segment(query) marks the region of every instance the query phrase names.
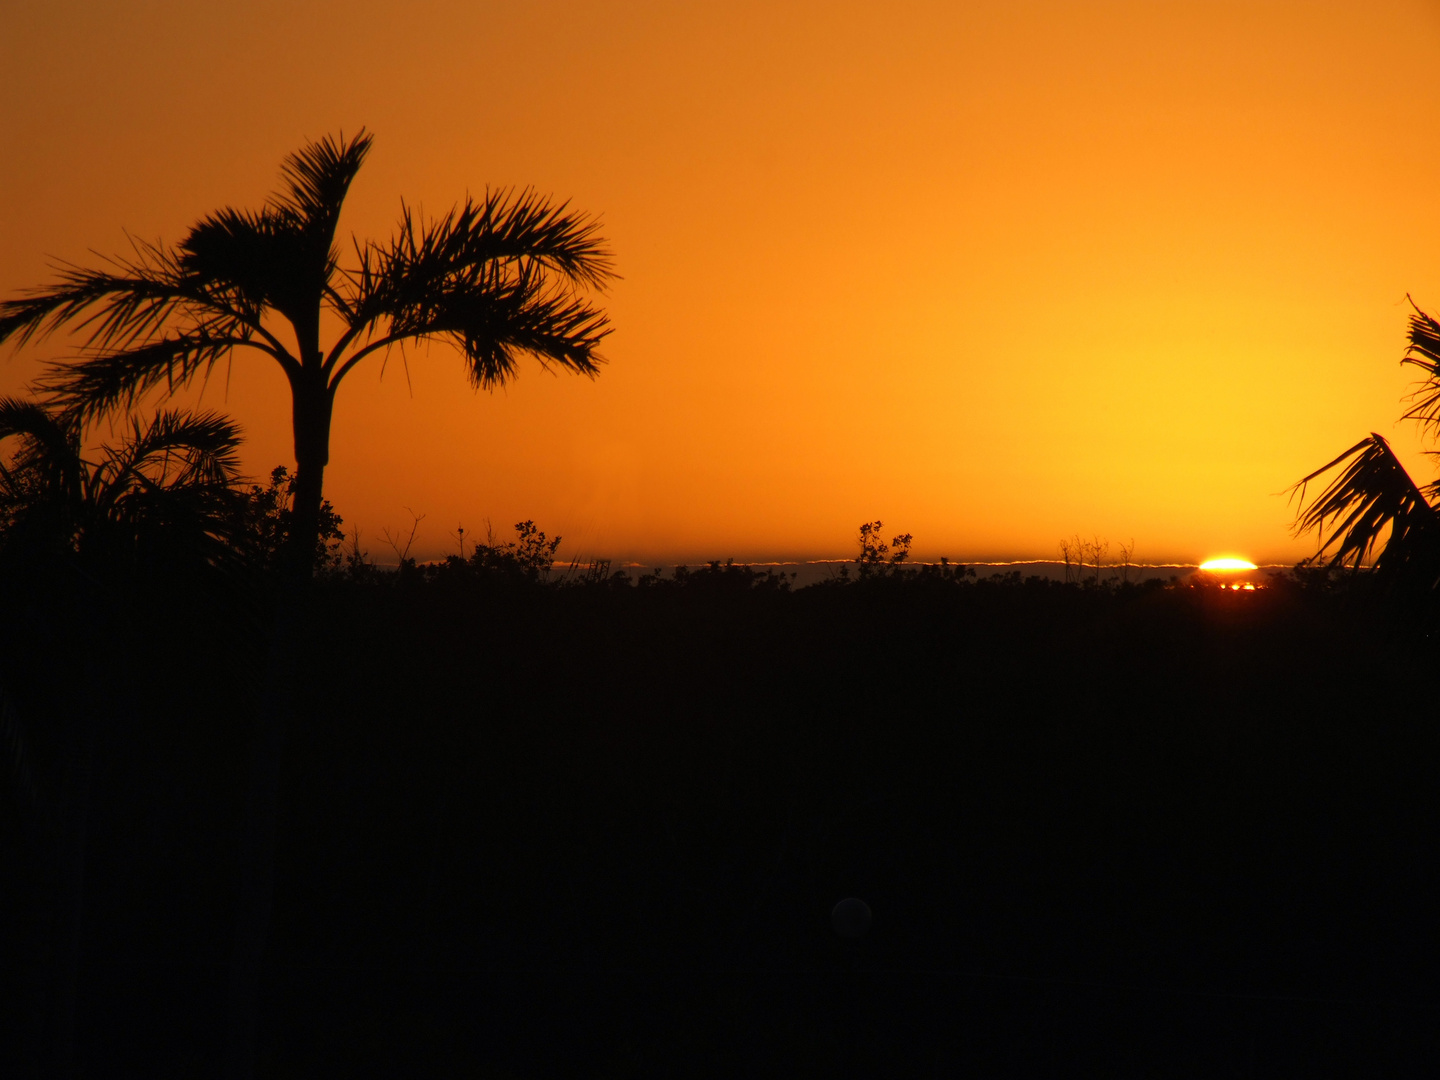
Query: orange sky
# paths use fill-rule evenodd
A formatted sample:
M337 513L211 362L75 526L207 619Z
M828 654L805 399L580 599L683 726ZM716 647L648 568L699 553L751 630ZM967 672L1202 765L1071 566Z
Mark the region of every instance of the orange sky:
M125 249L125 232L174 242L201 214L225 204L258 207L276 184L279 161L309 138L366 125L378 140L352 191L342 231L388 236L402 197L435 213L487 185L532 185L602 216L623 277L605 303L615 326L601 378L550 377L531 364L504 393L474 394L455 355L439 345L388 366L367 360L340 389L326 492L374 554L387 555L378 533L424 513L416 552L442 554L458 522L471 534L526 518L565 538L560 555L645 560L843 556L863 519L915 534L918 558L1051 557L1072 532L1135 541L1142 561L1193 560L1224 551L1289 562L1312 547L1289 538L1284 488L1373 429L1393 438L1418 480L1433 474L1400 414L1405 294L1440 309L1440 84L1434 77L1440 3L1381 3L532 3L18 3L0 14L0 297L48 280L51 258L85 261ZM245 424L253 472L290 460L286 386L260 356L246 356L205 394ZM18 391L60 340L0 361L0 392Z

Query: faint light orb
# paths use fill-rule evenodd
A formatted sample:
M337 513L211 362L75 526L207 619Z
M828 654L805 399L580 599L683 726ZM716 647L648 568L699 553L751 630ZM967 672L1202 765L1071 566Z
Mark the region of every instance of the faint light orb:
M853 940L861 937L869 930L872 920L872 912L868 905L862 900L853 897L840 900L834 907L831 914L832 926L836 934L842 938Z
M1252 571L1257 569L1256 564L1244 559L1233 557L1221 557L1208 560L1199 566L1200 570L1210 572L1227 572Z

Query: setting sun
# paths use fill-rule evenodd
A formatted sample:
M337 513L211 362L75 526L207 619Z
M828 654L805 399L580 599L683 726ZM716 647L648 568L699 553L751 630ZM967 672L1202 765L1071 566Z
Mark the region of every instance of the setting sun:
M1203 571L1214 572L1241 571L1252 571L1258 568L1255 564L1242 558L1232 557L1220 557L1208 560L1201 564L1199 569Z

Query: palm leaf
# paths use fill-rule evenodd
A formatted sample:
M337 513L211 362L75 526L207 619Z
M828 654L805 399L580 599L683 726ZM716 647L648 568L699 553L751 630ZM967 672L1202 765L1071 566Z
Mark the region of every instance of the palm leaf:
M57 266L58 283L53 286L29 290L24 299L0 302L0 344L13 338L18 348L34 338L44 337L70 323L88 331L88 345L99 348L122 347L143 339L164 324L182 304L204 302L192 283L188 284L170 256L158 248L137 242L135 260L109 260L112 269L93 270L67 263Z
M230 489L240 478L238 450L242 437L238 426L227 417L212 411L195 414L179 411L161 411L143 429L138 420L132 420L132 432L119 449L107 450L107 463L103 466L106 492L122 492L132 488L148 491L214 486ZM116 496L100 495L96 498L102 505Z
M271 197L270 206L274 211L302 222L318 235L323 233L326 249L332 243L341 208L349 189L373 142L373 137L362 128L348 143L342 134L337 138L325 137L286 157L281 170L286 190Z
M351 329L330 354L329 364L338 364L343 349L363 333L368 343L345 360L331 383L337 383L364 355L406 339L446 338L463 351L472 383L490 389L514 375L520 354L579 373L594 375L602 361L597 349L610 330L603 312L572 290L583 285L602 286L615 276L595 222L526 193L514 197L494 192L479 204L468 200L441 219L425 222L404 207L400 230L387 246L373 244L359 250L360 268L348 275Z
M1302 503L1293 527L1297 536L1314 530L1320 538L1319 556L1333 549L1330 564L1360 566L1370 559L1384 539L1383 550L1376 562L1377 568L1398 567L1407 562L1429 559L1437 537L1436 513L1381 435L1373 433L1303 479L1290 490ZM1343 464L1344 468L1307 508L1304 504L1308 484Z
M50 334L68 323L86 333L80 358L52 363L38 381L38 388L60 400L78 419L87 420L117 407L129 408L163 380L172 393L186 385L197 372L208 371L237 344L259 348L285 363L286 355L260 323L260 306L232 283L221 279L204 280L160 248L136 242L134 261L111 260L112 269L91 270L74 266L62 267L58 285L32 292L28 298L0 304L0 342L13 337L17 344ZM177 322L183 330L166 329Z
M373 140L362 130L353 140L324 138L287 157L281 169L286 189L273 195L265 208L257 213L226 208L208 216L191 229L178 248L178 266L198 279L234 289L256 311L268 306L283 314L293 325L309 333L336 266L334 238L345 196Z
M457 217L465 261L474 264L507 259L534 261L578 285L602 289L615 277L612 255L598 234L599 222L593 218L568 211L568 202L555 203L527 189L517 193L504 191L488 192L478 205L468 199Z
M7 555L19 553L22 559L43 552L48 555L72 549L91 490L89 469L80 455L80 433L76 422L35 402L8 397L0 399L0 443L13 440L9 461L0 461L0 547Z
M492 389L514 376L520 355L530 355L548 369L552 365L593 377L604 360L597 348L610 331L604 313L587 303L562 294L528 295L521 289L512 294L480 297L459 296L443 308L434 324L461 340L470 380L477 388Z
M414 284L500 260L536 261L575 285L603 289L615 277L612 254L600 237L598 220L569 210L568 203L555 203L526 189L517 193L506 190L488 191L480 201L468 199L443 217L426 222L403 203L400 231L386 247L371 245L387 262L404 268L404 276Z
M130 407L163 376L172 392L237 344L262 348L284 365L295 362L263 325L264 310L274 308L299 328L312 328L335 267L334 235L344 197L372 140L363 131L351 141L324 139L287 158L281 172L287 186L258 214L227 208L203 218L174 250L132 240L133 257L110 259L100 270L61 263L56 283L0 305L0 344L12 339L18 347L68 325L85 332L84 347L94 355L75 364L54 365L43 386L63 396L87 417L118 407Z
M80 457L79 421L52 405L8 398L0 399L0 439L17 438L20 446L8 465L0 465L0 540L7 553L22 561L79 555L89 561L133 560L146 551L218 564L230 555L231 535L240 523L239 460L240 430L231 420L215 412L161 411L145 425L132 417L127 435L116 445L99 447L93 464Z
M1416 420L1433 434L1440 430L1440 323L1410 300L1413 310L1409 318L1408 349L1401 363L1419 367L1426 373L1410 396L1412 404L1401 418Z
M38 402L6 396L0 399L0 440L20 436L32 446L32 453L38 452L55 459L78 458L78 430L64 419Z
M131 409L153 389L164 383L168 394L184 388L198 375L207 375L238 344L254 344L243 326L237 335L216 337L204 329L183 333L126 350L88 355L74 360L49 363L35 384L37 389L47 394L70 415L85 422L115 409Z
M8 465L0 461L0 501L13 508L29 499L36 488L42 488L61 500L82 499L88 478L80 454L80 434L77 424L34 401L5 397L0 399L0 441L17 438L20 444Z
M271 213L256 213L226 208L205 217L193 227L178 246L177 262L184 272L217 292L230 294L248 310L258 312L268 305L292 318L304 309L306 282L315 275L313 246L295 225Z
M130 435L117 447L105 448L103 461L94 468L87 534L81 538L81 552L112 559L125 552L130 559L170 562L190 559L217 565L233 556L232 535L239 524L244 496L238 491L240 429L227 418L215 412L161 411L145 425L132 418Z

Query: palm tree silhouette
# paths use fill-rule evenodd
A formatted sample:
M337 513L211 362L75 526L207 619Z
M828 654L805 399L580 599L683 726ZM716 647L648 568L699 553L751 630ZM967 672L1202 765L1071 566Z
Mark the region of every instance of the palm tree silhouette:
M259 212L223 208L203 219L174 247L134 242L132 257L112 259L103 270L62 264L56 283L0 305L0 342L24 343L69 326L85 334L80 357L50 364L37 385L74 423L83 424L156 391L173 393L241 350L260 352L279 365L290 384L296 472L284 573L292 587L283 590L258 691L255 759L242 832L227 1071L233 1077L254 1075L262 964L271 916L280 762L295 700L296 656L309 648L299 610L318 544L333 404L338 385L364 358L410 341L439 340L455 344L477 389L499 387L515 374L520 357L591 376L598 374L600 344L610 331L607 317L585 297L586 290L602 290L616 275L596 221L529 191L496 191L462 202L441 218L427 219L403 205L398 229L387 243L353 241L353 263L342 269L334 238L346 194L372 143L364 129L352 139L326 137L284 159L281 188ZM322 324L340 326L328 349L322 342Z
M135 593L124 586L153 583L153 572L233 563L245 499L237 488L239 429L214 412L161 411L146 424L133 417L119 442L84 454L80 420L37 402L5 397L0 403L0 563L5 605L17 617L32 607L68 612L65 622L78 629L65 662L70 704L45 732L54 774L45 789L44 808L52 827L42 831L54 846L56 881L51 948L53 966L48 1003L51 1065L62 1075L69 1071L74 1057L74 1019L84 917L84 888L91 786L103 726L112 722L114 651L101 643L128 622ZM38 788L29 770L28 737L15 709L0 687L0 724L31 801L38 803Z
M1422 487L1411 478L1384 437L1373 432L1327 464L1304 478L1290 489L1301 501L1294 528L1297 535L1315 531L1321 543L1314 560L1333 567L1350 566L1357 569L1373 557L1376 572L1392 586L1429 591L1440 585L1440 480ZM1401 362L1421 369L1425 373L1410 397L1411 406L1400 418L1417 421L1427 436L1440 438L1440 322L1411 302L1407 350ZM1307 507L1305 501L1308 484L1337 469L1342 469Z
M445 340L459 347L475 387L503 386L526 353L548 366L595 376L609 319L582 295L584 289L602 289L616 276L596 221L531 192L496 191L460 204L439 219L425 219L403 204L399 228L388 243L353 241L354 264L342 269L334 237L346 194L373 141L363 129L352 139L326 137L285 158L282 187L259 212L223 208L203 219L174 247L132 241L133 255L96 270L64 263L57 283L0 304L0 343L13 338L18 346L70 324L86 334L82 356L50 365L37 385L82 422L160 389L171 394L240 350L259 352L280 366L290 385L296 473L290 567L297 576L308 576L318 528L335 393L342 380L365 358L411 340ZM340 331L326 349L321 340L325 314L337 317Z
M37 402L0 397L0 443L15 446L8 460L0 459L0 564L42 575L67 563L82 573L106 575L187 560L215 565L231 557L243 497L238 493L240 431L233 422L214 412L159 411L146 425L132 416L129 430L117 446L102 446L89 458L82 452L81 425L75 416Z

